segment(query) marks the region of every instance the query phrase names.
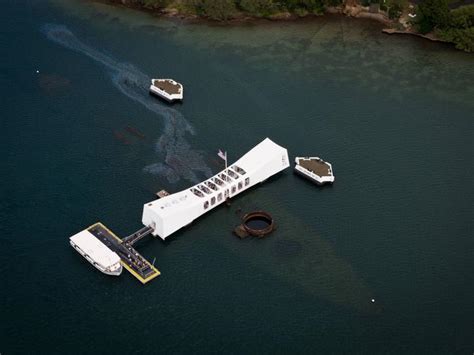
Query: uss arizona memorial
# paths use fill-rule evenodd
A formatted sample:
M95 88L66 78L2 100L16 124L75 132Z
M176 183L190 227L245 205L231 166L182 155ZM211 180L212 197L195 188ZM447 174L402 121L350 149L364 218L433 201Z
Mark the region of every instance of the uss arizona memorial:
M144 205L142 223L152 229L152 234L158 236L164 240L173 233L190 223L197 218L231 198L256 184L264 181L273 175L289 167L289 162L287 150L266 138L229 167L210 178L190 188L167 196Z
M126 238L119 238L109 229L99 222L70 237L70 245L100 271L110 275L120 275L122 266L126 269L142 283L146 283L160 275L159 271L147 260L133 248L133 244L149 234L159 237L164 240L176 231L189 224L202 215L218 206L227 200L289 167L289 162L287 150L266 138L233 164L226 168L212 177L187 189L161 198L145 204L143 209L142 222L146 226Z

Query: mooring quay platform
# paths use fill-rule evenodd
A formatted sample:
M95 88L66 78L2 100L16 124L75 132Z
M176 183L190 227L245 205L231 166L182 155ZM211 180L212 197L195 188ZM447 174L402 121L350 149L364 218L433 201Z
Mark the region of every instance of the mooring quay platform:
M137 279L144 284L150 281L161 274L149 261L148 261L132 247L133 244L147 235L151 233L150 229L146 227L125 238L121 239L101 223L99 222L86 229L120 257L122 266L130 272Z

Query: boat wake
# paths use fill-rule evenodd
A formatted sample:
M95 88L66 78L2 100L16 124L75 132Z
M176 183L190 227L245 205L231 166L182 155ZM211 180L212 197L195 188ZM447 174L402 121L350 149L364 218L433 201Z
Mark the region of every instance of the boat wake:
M195 135L194 129L179 111L164 106L157 101L149 97L148 90L150 78L131 64L120 62L82 42L65 25L47 24L42 26L41 30L48 39L64 47L84 55L103 65L109 72L114 86L123 94L142 105L162 118L164 123L164 129L155 146L156 152L163 157L163 162L151 164L144 168L144 171L165 177L170 183L174 183L183 178L194 183L203 180L197 175L211 176L212 172L205 162L201 151L193 149L185 138L187 134Z

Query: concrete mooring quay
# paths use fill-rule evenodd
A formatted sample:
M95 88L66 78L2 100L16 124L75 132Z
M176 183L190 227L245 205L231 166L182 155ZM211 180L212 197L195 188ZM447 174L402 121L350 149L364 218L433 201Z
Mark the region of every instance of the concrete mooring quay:
M161 274L149 261L148 261L133 248L132 245L146 236L151 233L151 228L145 227L125 238L121 239L101 223L97 223L87 229L87 230L97 238L120 257L122 266L130 272L135 277L144 284L150 281Z

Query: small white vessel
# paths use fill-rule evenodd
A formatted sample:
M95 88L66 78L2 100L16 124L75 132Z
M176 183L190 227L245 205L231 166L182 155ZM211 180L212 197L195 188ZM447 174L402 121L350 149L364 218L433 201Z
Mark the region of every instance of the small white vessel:
M96 237L86 229L70 237L70 243L73 248L95 267L103 273L115 276L119 276L122 271L121 259L117 254L111 250Z
M170 102L183 99L183 85L177 82L172 79L152 79L151 81L150 92Z
M332 184L335 180L333 173L332 166L330 163L325 161L318 157L295 157L295 166L294 170L297 174L302 176L319 185L323 185L327 183Z

